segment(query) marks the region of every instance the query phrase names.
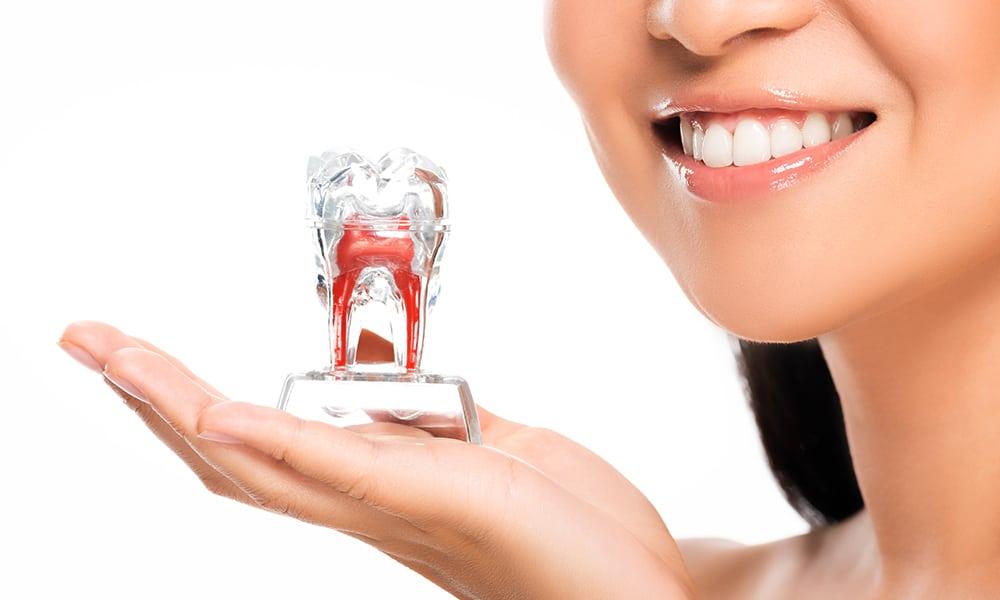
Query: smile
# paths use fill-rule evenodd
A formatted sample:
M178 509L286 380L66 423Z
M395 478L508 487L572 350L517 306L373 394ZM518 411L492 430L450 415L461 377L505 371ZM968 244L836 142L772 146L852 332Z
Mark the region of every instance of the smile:
M694 194L708 201L733 201L759 197L763 194L787 188L829 164L857 139L876 119L875 113L863 111L795 110L782 108L753 108L732 112L716 112L705 110L679 111L653 122L654 131L662 146L662 153L681 182Z

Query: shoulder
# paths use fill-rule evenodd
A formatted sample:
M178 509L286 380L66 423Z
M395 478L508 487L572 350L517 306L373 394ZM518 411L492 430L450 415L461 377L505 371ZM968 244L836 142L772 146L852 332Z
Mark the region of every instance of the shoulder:
M783 578L782 572L801 558L800 538L792 538L766 544L749 546L728 540L715 538L699 538L678 541L678 546L701 599L721 599L761 597L762 592Z
M694 581L700 597L708 599L715 598L733 598L746 591L746 581L748 573L753 569L753 548L733 541L719 538L696 538L679 540L678 545L689 573Z
M678 540L678 545L689 569L698 570L716 567L723 563L729 562L745 553L749 546L730 540L719 538L692 538Z
M828 587L831 575L856 572L859 556L872 551L875 545L866 511L861 512L837 524L816 528L799 535L763 544L750 546L722 539L697 539L679 540L678 546L701 598L720 600L755 598L789 598L816 597L815 590Z

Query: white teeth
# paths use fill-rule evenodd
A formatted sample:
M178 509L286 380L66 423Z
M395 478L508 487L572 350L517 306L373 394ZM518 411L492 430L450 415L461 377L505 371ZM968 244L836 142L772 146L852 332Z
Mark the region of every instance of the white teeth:
M851 113L841 112L836 114L832 126L825 113L811 112L806 115L801 128L790 118L778 118L768 127L755 118L748 116L739 119L734 132L730 132L721 121L716 120L705 129L703 123L688 116L681 116L679 128L684 154L690 156L710 167L749 166L794 153L804 148L809 148L851 135L854 131Z
M770 137L770 153L775 158L783 156L800 150L803 146L803 132L792 121L783 118L775 121L771 128Z
M735 166L753 165L771 159L770 137L767 129L757 119L748 119L739 120L734 133L732 144L732 161Z
M700 124L693 124L692 143L692 155L695 160L702 160L703 156L703 148L704 132Z
M812 112L807 115L802 128L803 147L807 148L816 146L831 141L831 133L830 126L824 114Z
M842 112L837 115L832 127L832 134L831 139L834 140L840 139L853 133L853 125L849 115L846 113Z
M702 152L705 165L711 167L723 167L731 165L733 161L733 136L724 126L718 123L714 123L707 128L704 137Z
M680 124L680 134L683 150L686 155L691 156L693 152L692 141L693 130L689 119L683 118L679 118Z

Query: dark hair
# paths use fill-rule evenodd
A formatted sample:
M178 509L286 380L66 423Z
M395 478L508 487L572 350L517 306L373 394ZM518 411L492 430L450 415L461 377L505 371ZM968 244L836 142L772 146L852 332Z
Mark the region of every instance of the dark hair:
M816 340L787 344L758 343L740 339L736 353L737 363L759 430L770 467L789 502L805 520L814 526L836 523L854 514L864 507L848 447L841 404L821 348Z

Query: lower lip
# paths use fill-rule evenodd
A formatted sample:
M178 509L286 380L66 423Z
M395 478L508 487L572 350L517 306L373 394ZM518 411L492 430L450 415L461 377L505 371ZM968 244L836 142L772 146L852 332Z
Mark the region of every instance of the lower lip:
M724 203L764 199L775 193L794 186L833 163L838 158L856 141L876 123L872 124L843 138L757 164L747 166L709 167L685 154L681 148L673 144L662 146L662 153L675 177L691 194L706 201Z

